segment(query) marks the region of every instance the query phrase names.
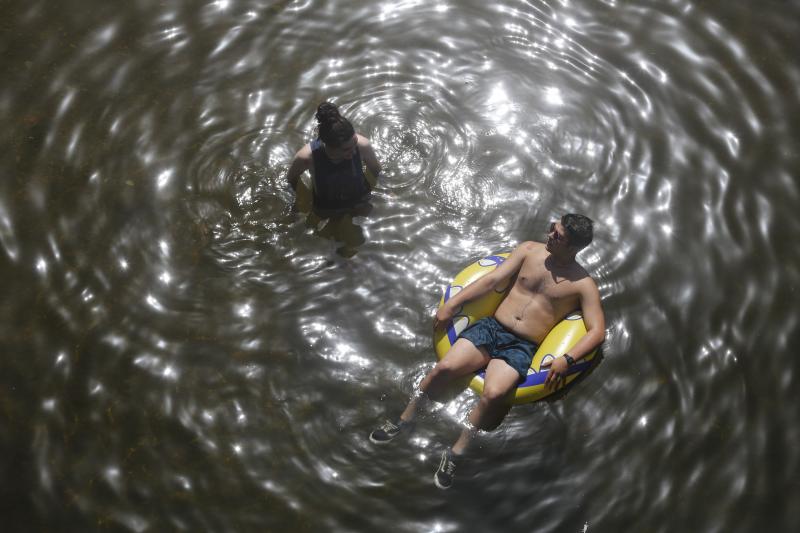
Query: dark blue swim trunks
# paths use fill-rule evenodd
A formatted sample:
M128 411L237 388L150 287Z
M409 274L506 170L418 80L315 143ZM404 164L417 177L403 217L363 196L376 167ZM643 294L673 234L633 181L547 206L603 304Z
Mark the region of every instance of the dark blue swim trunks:
M520 380L525 380L533 357L538 347L535 343L521 338L509 331L493 317L487 317L479 320L461 333L460 337L468 340L477 347L484 346L491 357L502 359L520 374Z

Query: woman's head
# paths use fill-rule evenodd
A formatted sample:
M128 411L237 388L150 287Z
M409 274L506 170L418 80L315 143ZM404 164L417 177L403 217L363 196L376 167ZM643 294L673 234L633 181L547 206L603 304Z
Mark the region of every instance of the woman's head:
M333 104L329 102L323 102L318 108L315 116L318 123L318 135L320 140L328 146L335 148L352 140L355 134L353 126L347 119L340 115L337 107Z

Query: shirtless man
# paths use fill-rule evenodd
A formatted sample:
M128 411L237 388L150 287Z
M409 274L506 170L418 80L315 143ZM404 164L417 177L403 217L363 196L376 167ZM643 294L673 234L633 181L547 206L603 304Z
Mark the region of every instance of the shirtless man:
M544 387L556 389L565 384L566 370L604 341L605 335L605 322L598 289L592 278L575 260L575 255L592 241L592 221L583 215L566 214L557 222L551 223L546 244L525 242L516 247L509 257L493 271L460 291L439 309L434 320L434 328L446 327L461 306L507 284L508 279L514 279L513 286L492 317L481 319L465 330L447 353L423 379L418 390L395 423L389 421L370 435L370 440L377 444L387 443L402 431L411 427L417 411L429 398L438 398L454 380L486 367L483 393L469 415L470 427L464 429L452 448L444 451L434 481L439 488L449 488L452 482L457 458L462 455L477 430L491 430L497 427L509 410L517 386L526 376L534 353L549 331L569 313L581 308L587 332L568 353L558 355L550 363Z

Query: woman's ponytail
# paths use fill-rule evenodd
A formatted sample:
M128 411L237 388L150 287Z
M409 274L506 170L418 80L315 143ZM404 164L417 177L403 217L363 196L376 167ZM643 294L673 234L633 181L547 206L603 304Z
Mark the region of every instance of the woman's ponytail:
M333 146L338 146L346 142L352 138L355 133L354 129L350 122L340 114L337 107L333 103L327 102L323 102L318 108L315 117L318 123L318 136L324 143Z

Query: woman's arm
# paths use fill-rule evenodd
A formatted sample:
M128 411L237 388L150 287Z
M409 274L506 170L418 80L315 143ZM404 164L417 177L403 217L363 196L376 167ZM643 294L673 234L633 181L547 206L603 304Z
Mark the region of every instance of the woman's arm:
M296 191L298 181L303 172L310 169L312 158L311 150L309 145L304 145L296 154L286 174L286 179L289 186Z
M376 178L381 171L382 168L372 147L368 139L358 134L357 137L359 151L366 166L370 173Z

